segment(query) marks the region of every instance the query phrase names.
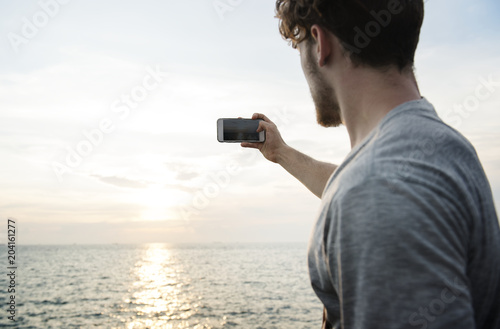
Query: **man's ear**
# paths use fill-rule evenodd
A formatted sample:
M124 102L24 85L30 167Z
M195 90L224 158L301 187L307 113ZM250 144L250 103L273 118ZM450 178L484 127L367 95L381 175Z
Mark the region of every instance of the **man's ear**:
M316 24L311 27L311 34L315 42L314 46L313 54L315 54L318 62L318 66L321 67L325 66L331 58L332 54L332 41L330 37L330 33L323 28Z

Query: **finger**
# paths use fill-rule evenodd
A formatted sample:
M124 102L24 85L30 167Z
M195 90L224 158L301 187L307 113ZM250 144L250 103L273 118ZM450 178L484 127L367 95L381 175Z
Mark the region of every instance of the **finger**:
M266 122L272 123L272 122L268 117L261 113L254 113L252 117L252 119L256 120L257 119L261 119L265 121Z
M272 125L273 124L264 121L260 121L262 122L259 122L259 125L256 131L256 132L267 131Z
M255 143L244 142L240 144L242 146L240 147L249 148L253 148L258 149L259 147L259 145L257 145L261 143Z

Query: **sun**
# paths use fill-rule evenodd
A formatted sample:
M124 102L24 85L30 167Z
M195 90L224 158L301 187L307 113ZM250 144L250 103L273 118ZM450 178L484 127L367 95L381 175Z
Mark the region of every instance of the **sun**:
M150 221L156 221L169 220L172 212L168 209L161 207L151 207L141 212L141 220Z
M174 210L181 202L181 195L177 192L160 185L155 185L144 189L140 190L134 198L134 201L144 208L143 209L140 215L140 220L154 221L169 220L176 219L177 216Z

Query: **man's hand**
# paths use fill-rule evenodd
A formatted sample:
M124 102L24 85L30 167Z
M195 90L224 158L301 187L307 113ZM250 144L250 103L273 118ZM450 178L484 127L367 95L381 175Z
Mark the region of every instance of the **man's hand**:
M286 170L301 182L312 192L317 196L321 198L323 190L329 178L338 166L332 164L318 161L302 153L287 145L283 140L276 125L264 115L259 113L254 113L251 119L262 119L256 132L266 131L266 138L265 142L259 143L241 143L242 147L259 149L266 159L279 164Z
M275 163L279 163L280 157L287 146L283 140L279 131L276 125L268 118L264 114L258 113L253 113L252 120L260 119L264 120L260 122L258 127L257 132L265 131L266 136L266 140L264 142L256 143L251 143L245 142L241 143L241 147L251 148L255 148L259 149L266 159Z

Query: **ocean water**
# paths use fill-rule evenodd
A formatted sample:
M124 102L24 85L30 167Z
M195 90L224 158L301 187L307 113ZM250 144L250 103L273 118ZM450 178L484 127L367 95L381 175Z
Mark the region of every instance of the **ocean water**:
M16 291L17 311L15 324L7 319L8 297L7 250L4 244L0 249L2 274L0 278L0 327L25 328L249 328L321 328L322 307L311 288L307 272L305 244L297 243L267 244L213 244L181 245L156 244L140 245L119 245L17 246Z

